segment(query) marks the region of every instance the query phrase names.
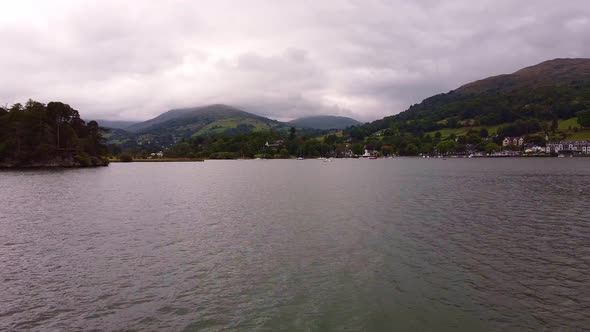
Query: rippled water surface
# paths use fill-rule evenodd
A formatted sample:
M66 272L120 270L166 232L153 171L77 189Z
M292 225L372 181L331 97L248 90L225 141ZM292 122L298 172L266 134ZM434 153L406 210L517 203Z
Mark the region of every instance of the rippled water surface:
M207 161L203 163L147 163L113 164L109 168L50 171L0 171L0 330L25 330L42 331L139 330L384 331L505 331L544 330L578 331L590 328L590 159L507 159L431 160L398 158L385 160L287 161Z

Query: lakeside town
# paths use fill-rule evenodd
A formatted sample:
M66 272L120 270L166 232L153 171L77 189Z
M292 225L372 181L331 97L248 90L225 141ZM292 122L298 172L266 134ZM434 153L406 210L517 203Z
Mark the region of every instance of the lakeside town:
M491 158L506 157L590 157L590 141L575 141L571 140L547 141L544 145L536 143L528 143L526 137L522 136L520 137L507 137L502 140L501 150L487 153L478 150L475 145L465 144L465 151L429 154L419 154L418 157L427 158L444 158L448 157L453 158L483 158L487 157ZM398 156L392 153L383 153L390 150L387 145L382 146L380 150L375 150L365 144L362 148L362 153L358 153L351 144L345 144L343 149L330 151L323 156L316 159L325 161L334 158L344 159L357 158L375 159L382 158L392 158ZM277 140L271 143L267 142L261 147L261 151L266 153L257 154L254 158L220 158L223 159L293 159L304 160L301 156L296 158L288 155L280 157L272 157L272 149L281 150L284 146L285 140ZM165 150L152 153L145 159L160 160L171 159L166 157Z

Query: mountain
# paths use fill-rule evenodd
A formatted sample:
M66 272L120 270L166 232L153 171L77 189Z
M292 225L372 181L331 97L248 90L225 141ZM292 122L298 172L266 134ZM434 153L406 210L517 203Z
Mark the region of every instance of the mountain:
M138 123L138 121L120 121L100 120L96 120L96 121L99 125L99 126L111 129L125 129L133 125Z
M533 119L543 122L574 118L577 112L590 108L590 59L554 59L508 74L491 77L464 85L455 90L428 98L403 112L368 124L358 129L355 135L360 136L381 130L394 127L400 128L404 131L419 132L430 132L447 128L482 126L495 126Z
M325 130L332 129L344 129L348 127L362 124L358 121L348 117L334 116L310 116L296 119L288 122L288 124L295 127L304 128L308 128Z
M231 106L219 104L205 106L170 110L152 119L129 126L123 130L117 129L112 130L109 136L109 143L124 144L128 146L135 144L146 146L166 146L174 143L182 139L187 139L194 136L231 135L250 132L274 130L287 132L289 127L281 122L247 112Z
M150 134L170 134L176 136L189 137L195 135L205 135L222 134L229 135L241 132L247 132L272 129L285 127L285 125L275 120L270 119L250 113L244 111L231 106L218 104L208 106L188 108L170 110L150 120L132 125L125 130L135 133Z

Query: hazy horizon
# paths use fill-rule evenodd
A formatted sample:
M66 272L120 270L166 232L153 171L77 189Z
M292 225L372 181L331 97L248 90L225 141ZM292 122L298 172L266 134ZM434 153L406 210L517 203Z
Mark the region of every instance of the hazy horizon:
M284 120L313 115L347 116L365 122L398 113L432 95L449 91L469 82L490 76L509 73L554 58L590 57L590 6L580 0L561 3L545 0L532 2L492 1L378 1L355 2L349 1L287 1L279 3L261 0L236 4L230 1L170 1L163 5L139 1L93 1L85 3L64 0L44 3L32 1L0 2L0 35L10 51L0 54L1 104L24 102L30 98L41 102L62 101L79 110L84 117L117 121L143 121L172 109L222 103L270 118Z

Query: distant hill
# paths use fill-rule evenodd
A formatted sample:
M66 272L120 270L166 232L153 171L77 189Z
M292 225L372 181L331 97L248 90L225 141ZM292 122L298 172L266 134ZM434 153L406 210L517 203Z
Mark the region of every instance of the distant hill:
M126 129L131 132L148 134L163 133L179 136L207 135L220 134L232 134L240 132L248 132L260 130L266 130L279 127L285 127L282 123L238 109L227 105L218 104L201 107L187 108L170 110L150 120L132 125Z
M145 146L168 146L182 139L198 136L225 135L229 136L244 133L273 130L287 132L290 127L281 122L247 112L231 106L219 104L205 106L170 110L150 120L133 124L122 129L113 128L107 136L110 144L120 144L127 148L138 145Z
M112 129L125 129L133 125L138 123L138 121L120 121L100 120L96 120L99 125L99 126Z
M344 129L348 127L362 124L358 121L348 117L336 116L310 116L296 119L288 122L288 124L295 127L306 128L319 129L323 130L332 129Z
M573 118L578 111L590 109L590 59L554 59L508 74L491 77L464 85L455 90L428 98L418 104L412 106L404 112L375 121L358 129L355 135L361 136L385 129L395 127L414 132L430 132L447 128L482 126L493 126L512 123L518 120L537 119L541 121L548 121Z

